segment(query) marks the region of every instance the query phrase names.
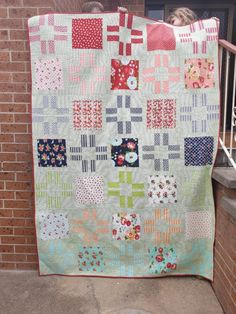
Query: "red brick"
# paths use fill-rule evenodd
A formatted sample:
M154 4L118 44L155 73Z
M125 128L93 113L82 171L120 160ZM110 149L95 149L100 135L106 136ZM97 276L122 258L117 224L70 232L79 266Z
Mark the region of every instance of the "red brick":
M9 33L8 35L8 30L0 30L0 39L1 41L5 41L9 39L9 35L8 37Z
M4 133L27 133L27 125L23 124L10 124L12 125L6 124L2 124L1 127L1 132Z
M33 179L33 173L31 172L25 172L23 173L17 173L16 175L16 179L19 181L32 181Z
M13 113L22 112L26 112L27 106L26 104L1 104L0 107L0 112L15 112Z
M25 50L25 45L23 41L13 41L7 40L4 40L0 41L0 49L15 51L21 51Z
M13 227L0 227L0 235L12 235L13 233Z
M6 190L12 190L14 191L19 190L23 190L21 191L30 190L32 188L30 183L26 182L6 182Z
M53 11L52 10L50 7L45 7L47 8L39 8L38 10L38 14L41 15L47 14Z
M0 117L0 123L4 122L6 123L10 123L14 121L13 116L13 114L1 114ZM1 86L1 84L4 84L4 83L0 83L0 88ZM4 85L9 85L7 84L5 83L6 84ZM1 87L0 89L1 91Z
M27 85L27 92L31 93L32 89L32 85L33 84L29 83Z
M4 94L0 93L0 102L11 102L13 98L12 95L13 94ZM1 107L3 105L0 105L0 109Z
M0 18L7 18L7 8L0 8Z
M29 208L30 204L29 200L4 200L4 204L5 208L18 208L25 209Z
M5 180L3 181L8 180L14 180L15 175L12 173L4 172L0 172L0 180Z
M14 192L12 191L0 191L0 199L7 200L5 199L11 200L9 199L14 199Z
M26 90L26 85L21 83L0 83L0 90L4 92L25 92Z
M14 252L14 246L12 245L0 245L0 252L11 252L9 253Z
M4 244L26 244L26 241L24 237L14 237L8 236L4 236L2 237L1 238L1 243Z
M11 73L1 73L0 76L0 82L10 82L11 80Z
M27 262L33 262L37 263L38 261L38 256L36 255L27 255Z
M2 261L11 262L23 262L27 261L27 255L23 254L2 254Z
M34 212L31 210L21 210L17 209L19 210L13 210L13 213L14 217L19 218L23 218L21 217L28 218L34 218ZM30 195L27 197L29 198L32 196Z
M16 160L19 161L27 162L31 163L32 161L32 153L17 153L16 156Z
M31 102L31 94L14 94L14 101L18 103L27 103Z
M0 161L6 161L4 160L11 161L17 161L16 158L16 154L14 153L0 153Z
M10 30L10 39L13 40L28 40L28 35L26 30Z
M31 145L31 139L32 135L30 134L16 134L15 137L15 142L18 143L30 143Z
M0 51L0 62L9 62L10 60L10 56L9 52L5 51ZM1 33L0 35L1 37Z
M24 17L29 18L35 15L37 15L38 11L37 13L37 8L29 8L25 7L23 8L9 8L9 17L12 18L22 18Z
M29 192L25 191L18 191L14 192L16 193L16 199L27 200L30 198L33 198L33 192L31 191L32 192L28 191ZM21 210L17 210L17 214L19 211ZM26 212L28 213L28 209Z
M21 51L19 52L11 52L11 59L13 62L16 61L26 61L30 60L30 53L27 51Z
M4 188L4 182L0 182L0 190L3 190ZM1 199L1 201L2 201L2 200Z
M21 19L8 19L0 18L0 29L22 29L23 27L23 23Z
M28 163L20 162L14 162L16 163L10 162L3 162L2 169L5 171L14 171L14 172L16 171L23 172L31 170L32 166Z
M23 6L28 7L49 7L47 6L53 7L54 5L53 1L51 0L40 0L42 1L34 0L23 0Z
M16 114L14 115L15 119L15 122L18 123L31 123L31 115L29 114L25 114L26 113L22 114Z
M31 71L31 67L30 60L28 63L27 61L23 63L25 63L25 72L26 72L30 73ZM29 51L29 46L28 48L26 44L25 50L28 51ZM27 43L26 41L25 43Z
M15 264L13 263L4 263L0 262L0 269L4 269L7 270L5 269L10 270L15 269Z
M13 213L12 210L1 209L0 212L0 217L4 217L11 218ZM1 236L1 232L0 234Z
M34 219L26 219L25 222L25 226L28 227L34 227L35 225Z
M16 265L16 269L23 270L37 270L38 268L38 264L32 263L17 263Z
M1 0L1 6L4 7L21 7L22 5L22 0Z
M27 236L28 235L35 236L35 229L33 228L15 228L14 226L14 235L23 235Z
M36 241L35 237L28 237L27 236L26 241L27 244L36 245Z
M13 82L30 82L31 78L30 73L14 73L12 74Z
M14 137L13 134L0 134L0 141L1 143L6 142L12 142L14 141ZM11 115L0 115L1 119L2 117L3 116L9 116L8 119L9 117L9 122L11 122L11 117L10 117Z
M31 246L27 245L29 246L23 245L17 245L19 246L15 246L15 252L18 253L37 253L37 249L36 246Z
M1 61L0 66L0 71L13 72L24 72L25 67L23 63L14 62L8 63L6 62L2 63ZM0 41L0 46L1 46L1 42ZM0 48L1 50L1 47Z
M2 144L2 151L5 152L27 152L29 148L27 147L30 145L26 144L17 143L11 144L10 144L6 143L8 144Z

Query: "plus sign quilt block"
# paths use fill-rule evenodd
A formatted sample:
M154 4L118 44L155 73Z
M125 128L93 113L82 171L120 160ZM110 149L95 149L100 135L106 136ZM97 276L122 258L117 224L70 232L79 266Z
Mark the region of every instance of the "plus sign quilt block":
M213 280L213 250L215 217L211 181L211 174L217 150L219 122L218 20L213 18L196 22L187 26L178 27L126 13L100 13L86 14L72 13L34 16L28 20L29 39L31 55L32 99L32 136L35 200L35 219L40 275L94 276L109 277L154 277L188 275L197 275Z

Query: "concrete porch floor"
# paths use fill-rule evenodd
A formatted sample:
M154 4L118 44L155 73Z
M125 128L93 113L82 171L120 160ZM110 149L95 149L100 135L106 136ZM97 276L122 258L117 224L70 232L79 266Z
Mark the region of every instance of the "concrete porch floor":
M44 277L38 277L37 273L29 271L25 272L0 271L0 313L3 314L39 314L130 314L223 314L222 309L208 281L196 279L195 277L172 277L152 279L124 279L77 277L62 277L58 276Z

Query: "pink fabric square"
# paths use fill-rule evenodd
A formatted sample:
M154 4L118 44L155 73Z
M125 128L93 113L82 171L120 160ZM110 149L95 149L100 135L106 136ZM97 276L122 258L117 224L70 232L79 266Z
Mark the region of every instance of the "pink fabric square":
M176 126L176 100L174 99L159 99L155 100L148 100L147 105L147 128L151 129L152 128L156 129L163 128L175 128Z
M85 49L102 49L103 47L103 33L102 35L103 28L102 19L100 18L80 18L78 19L72 19L72 48Z
M102 127L102 105L101 101L84 100L80 100L78 101L74 101L73 104L73 123L74 129L101 129Z
M195 59L186 59L185 62L185 70L184 68L185 76L185 88L193 89L204 88L211 88L215 86L214 75L214 64L213 59L209 58L197 58Z
M176 40L173 29L169 26L160 24L147 24L147 49L148 51L159 50L175 50L176 48Z
M39 59L34 62L35 68L35 88L39 90L54 90L63 89L63 76L62 65L61 61L57 58L55 59Z

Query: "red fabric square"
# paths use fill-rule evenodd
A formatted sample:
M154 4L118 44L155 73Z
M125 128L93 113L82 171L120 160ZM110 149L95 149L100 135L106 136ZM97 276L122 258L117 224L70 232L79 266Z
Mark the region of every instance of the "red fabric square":
M139 65L139 61L137 60L132 60L122 63L122 61L117 59L112 59L111 62L111 90L123 89L124 90L138 90Z
M103 48L102 33L103 26L101 18L80 18L78 19L72 19L72 48L87 49L101 49Z
M176 48L176 40L173 29L172 28L165 25L159 24L147 24L147 49L148 51L159 50L175 50Z

